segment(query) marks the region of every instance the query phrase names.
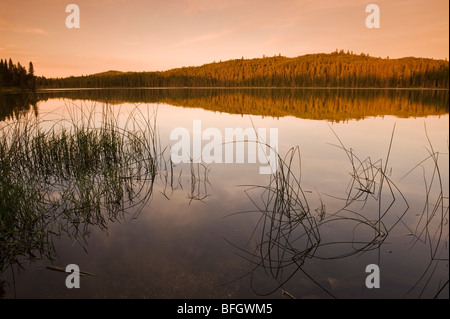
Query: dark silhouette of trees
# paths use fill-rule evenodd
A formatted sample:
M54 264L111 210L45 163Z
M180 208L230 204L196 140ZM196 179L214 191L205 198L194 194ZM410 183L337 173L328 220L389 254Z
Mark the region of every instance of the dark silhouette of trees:
M33 89L36 88L36 78L34 74L34 67L32 62L30 60L29 64L28 73L26 79L26 84L27 88Z
M36 86L36 78L34 74L34 68L32 62L29 63L29 68L28 72L18 61L17 65L13 63L12 59L9 59L9 61L1 59L0 62L0 87L17 87L23 89L34 89Z

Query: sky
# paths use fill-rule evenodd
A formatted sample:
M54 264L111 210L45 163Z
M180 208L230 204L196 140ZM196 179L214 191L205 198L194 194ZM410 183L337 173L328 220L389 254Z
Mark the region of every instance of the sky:
M28 66L29 61L33 62L36 75L51 77L61 77L91 74L110 70L129 71L161 71L184 66L196 66L208 63L240 58L256 58L277 55L292 57L313 53L330 53L337 49L359 53L367 53L371 56L397 58L409 56L442 59L449 59L449 4L446 0L221 0L15 0L0 0L0 56ZM378 5L380 12L380 28L367 28L366 19L371 13L366 13L366 7L372 3ZM80 11L80 28L67 28L66 19L71 13L65 12L68 4L76 4Z

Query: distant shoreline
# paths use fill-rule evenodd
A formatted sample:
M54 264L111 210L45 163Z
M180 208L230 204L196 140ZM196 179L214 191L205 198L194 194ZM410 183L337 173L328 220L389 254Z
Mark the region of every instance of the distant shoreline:
M0 93L26 93L35 92L35 90L26 89L18 87L0 87Z
M438 88L449 89L449 65L447 61L418 58L390 59L373 58L365 54L357 55L341 51L328 54L305 55L294 58L278 56L256 59L238 59L215 63L211 63L196 67L185 67L159 72L124 72L111 70L106 72L80 76L72 76L64 78L53 78L37 77L37 87L46 88L110 88L114 87L129 88L136 87L158 89L162 88L233 89L337 89L413 89Z
M449 88L408 88L398 87L400 88L388 87L383 88L381 87L260 87L196 87L193 86L189 87L183 86L185 87L98 87L76 88L37 88L34 90L6 87L0 87L0 94L7 93L28 93L64 91L76 91L99 90L362 90L399 91L449 91Z
M326 87L261 87L263 86L255 87L203 87L186 86L182 87L104 87L70 88L37 88L36 91L66 91L71 90L71 91L94 90L132 90L136 89L151 90L165 90L188 89L198 89L205 90L209 89L226 90L234 90L257 89L265 89L288 90L290 89L295 90L299 90L303 89L308 90L385 90L428 91L449 91L449 88L433 88L419 87L415 88L391 87Z

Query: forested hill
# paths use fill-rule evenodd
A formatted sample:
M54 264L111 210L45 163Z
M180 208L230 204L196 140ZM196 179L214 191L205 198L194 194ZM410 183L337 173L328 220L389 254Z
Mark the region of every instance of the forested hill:
M377 58L364 54L337 52L329 54L312 54L291 58L279 56L254 59L240 59L212 63L197 67L185 67L162 72L128 72L110 71L93 75L55 79L40 78L38 85L42 87L53 87L57 88L70 87L171 87L370 87L385 88L389 87L416 88L449 88L449 61L410 57L397 59Z

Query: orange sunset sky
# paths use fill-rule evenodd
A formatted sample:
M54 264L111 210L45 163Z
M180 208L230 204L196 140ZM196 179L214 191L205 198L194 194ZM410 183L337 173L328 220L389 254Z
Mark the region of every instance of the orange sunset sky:
M48 77L60 77L95 73L109 70L132 71L158 71L184 66L200 65L215 61L242 58L255 58L280 54L290 57L319 52L329 53L337 49L368 53L372 56L396 58L410 56L444 59L449 57L449 5L447 0L368 0L318 0L314 1L298 0L133 0L0 0L0 58L10 58L27 66L29 61L33 61L36 74ZM368 29L364 23L368 14L364 11L370 2L380 6L380 29ZM80 7L80 29L66 29L66 6L72 2Z

